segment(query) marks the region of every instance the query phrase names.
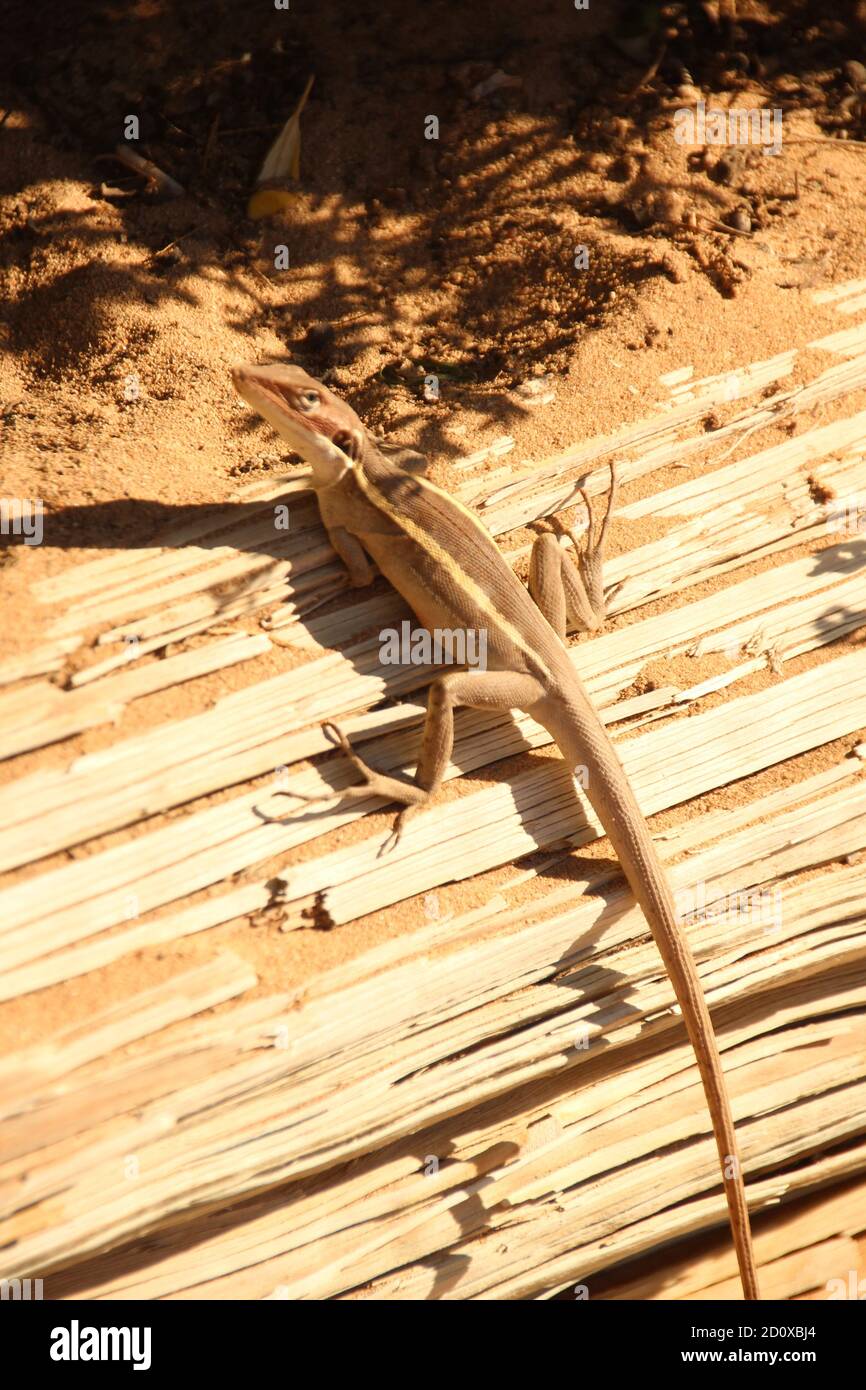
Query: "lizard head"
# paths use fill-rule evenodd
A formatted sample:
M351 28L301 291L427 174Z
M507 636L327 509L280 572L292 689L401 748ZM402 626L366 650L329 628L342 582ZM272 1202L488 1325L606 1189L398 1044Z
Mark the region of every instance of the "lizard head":
M233 384L241 397L268 422L285 441L312 466L314 487L330 487L345 474L361 456L366 436L363 424L354 411L325 386L297 366L272 364L263 366L237 366L232 369Z

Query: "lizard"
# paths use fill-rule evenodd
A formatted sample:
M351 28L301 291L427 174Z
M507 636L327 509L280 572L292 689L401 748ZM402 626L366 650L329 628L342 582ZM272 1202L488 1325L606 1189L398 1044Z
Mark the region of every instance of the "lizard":
M425 627L486 632L486 667L437 675L430 687L421 748L414 779L406 780L369 768L337 725L325 725L363 780L337 794L348 800L379 796L403 805L394 830L398 837L407 818L428 804L441 787L453 748L455 707L463 705L493 711L523 710L551 734L571 771L580 766L586 792L648 923L670 979L695 1054L712 1123L744 1298L760 1298L741 1162L717 1041L691 949L678 917L671 888L642 811L613 744L571 660L565 642L568 623L595 632L605 619L602 558L616 491L616 468L612 465L607 510L595 537L588 496L583 497L591 519L584 547L571 531L577 562L550 530L537 536L531 552L528 589L509 566L478 516L424 476L423 456L414 454L403 467L385 455L354 410L328 387L294 364L233 367L234 389L311 468L311 481L330 544L345 566L349 585L363 587L373 582L376 567L400 593Z

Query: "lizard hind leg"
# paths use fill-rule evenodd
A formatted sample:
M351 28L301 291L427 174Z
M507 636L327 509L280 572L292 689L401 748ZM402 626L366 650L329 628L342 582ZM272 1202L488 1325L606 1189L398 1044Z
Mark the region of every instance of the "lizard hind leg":
M592 505L585 489L580 490L587 510L588 522L585 545L579 559L580 570L592 610L599 626L603 623L606 613L603 580L603 568L609 527L618 489L618 482L615 461L610 462L610 487L600 526L595 534L595 518ZM577 549L574 536L570 532L572 541Z
M531 595L561 640L565 639L569 621L580 630L594 632L602 626L606 613L603 579L603 566L608 530L617 490L616 469L611 463L611 485L604 515L597 533L592 505L585 489L580 489L589 520L585 538L581 539L570 527L558 526L559 534L569 538L578 557L576 562L554 532L547 531L538 536L533 546L530 564L529 586Z
M451 759L454 740L454 709L458 704L504 712L514 708L526 709L542 698L544 692L535 678L522 672L473 670L449 673L434 680L430 688L423 737L415 778L409 781L373 770L355 753L346 735L333 723L322 725L327 734L341 749L364 780L364 785L342 789L340 796L356 800L374 795L404 803L383 850L396 846L409 819L435 796L441 786Z

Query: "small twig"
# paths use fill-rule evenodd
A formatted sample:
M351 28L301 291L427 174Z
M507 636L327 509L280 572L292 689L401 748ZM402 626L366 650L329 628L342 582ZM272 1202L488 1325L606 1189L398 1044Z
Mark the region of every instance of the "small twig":
M201 164L201 172L205 173L218 137L219 129L220 115L218 111L214 117L209 131L202 157Z
M758 431L775 426L780 419L788 418L794 412L789 400L784 400L773 407L773 413L769 419L759 418L748 427L743 434L737 435L727 449L715 462L719 464L723 462L733 454L735 450ZM802 387L797 390L802 391Z
M166 125L186 139L193 140L194 138L191 133L180 127L167 116L163 111L159 111L159 115Z
M270 288L274 288L274 284L254 263L250 262L247 267L250 269L262 279Z
M195 227L187 232L179 236L158 250L151 253L151 258L155 259L163 255L184 240L193 235L201 228Z
M633 98L645 85L653 79L658 71L661 63L665 57L667 45L665 41L662 45L655 59L636 84L626 94L627 99Z
M749 238L751 233L733 227L709 216L701 213L696 213L696 216L701 220L719 231L735 236Z
M266 133L273 130L277 130L282 128L282 123L277 122L263 125L233 128L226 128L220 132L221 138L230 136L243 135L255 133Z
M137 189L133 187L126 188L101 182L99 186L99 192L101 197L107 200L129 199L138 196Z
M151 161L145 158L126 145L118 143L112 155L97 156L98 161L113 158L147 179L163 196L173 198L185 196L185 188Z

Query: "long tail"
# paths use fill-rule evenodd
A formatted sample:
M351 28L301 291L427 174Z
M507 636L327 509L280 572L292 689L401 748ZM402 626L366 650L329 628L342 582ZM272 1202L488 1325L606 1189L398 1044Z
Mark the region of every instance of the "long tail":
M563 727L560 708L554 735L570 765L582 764L587 770L586 792L613 846L631 888L646 917L672 983L697 1060L719 1154L732 1234L745 1298L752 1301L760 1298L741 1163L730 1106L712 1021L688 941L678 921L671 889L643 816L614 747L589 698L581 686L580 697L570 700L567 727Z

